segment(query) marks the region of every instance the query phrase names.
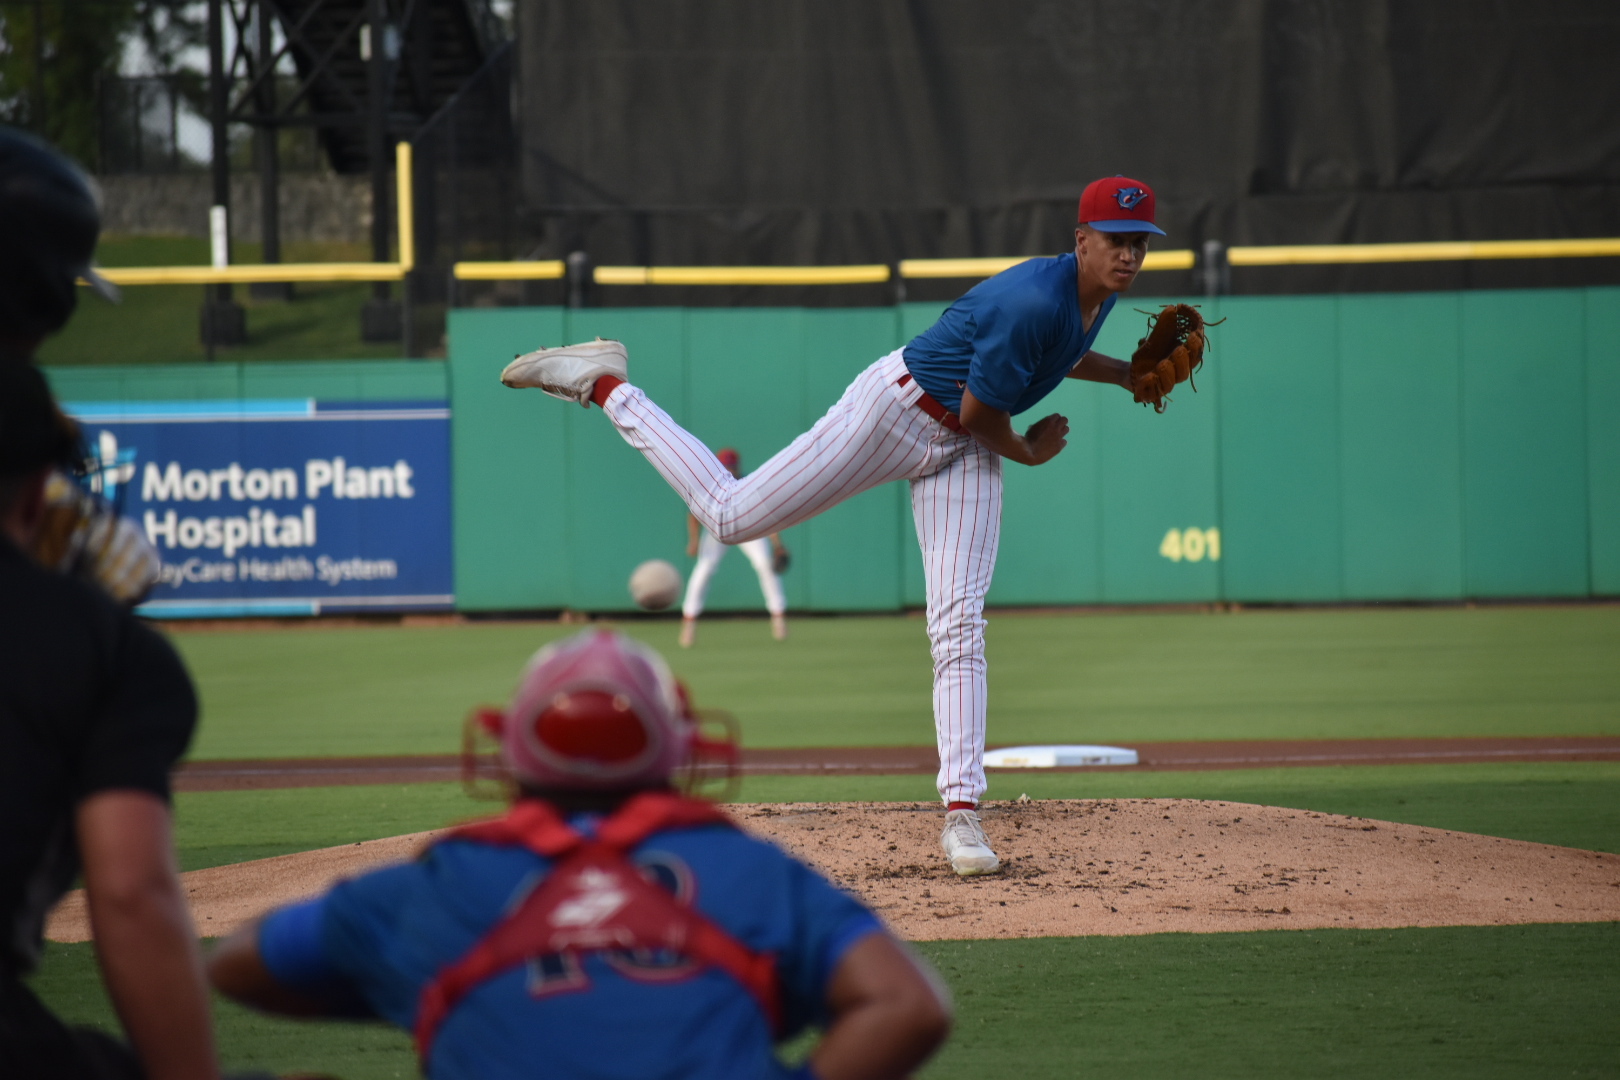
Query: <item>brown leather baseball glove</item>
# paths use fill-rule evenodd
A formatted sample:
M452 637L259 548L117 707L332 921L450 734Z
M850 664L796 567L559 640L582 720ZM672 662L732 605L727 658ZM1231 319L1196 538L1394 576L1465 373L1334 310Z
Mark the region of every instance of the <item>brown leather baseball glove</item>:
M1182 382L1191 382L1193 374L1201 367L1208 344L1205 326L1220 323L1206 324L1197 307L1185 304L1166 305L1159 313L1150 313L1148 334L1141 340L1131 359L1131 376L1135 402L1153 405L1156 412L1164 412L1170 390Z

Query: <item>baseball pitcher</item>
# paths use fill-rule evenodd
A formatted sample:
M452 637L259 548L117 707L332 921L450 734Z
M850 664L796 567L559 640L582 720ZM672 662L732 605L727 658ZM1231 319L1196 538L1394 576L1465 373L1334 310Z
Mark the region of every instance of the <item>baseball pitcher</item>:
M983 603L990 584L999 539L1003 460L1037 467L1063 451L1070 424L1061 414L1047 415L1020 432L1011 419L1037 405L1067 377L1116 384L1157 409L1182 372L1197 369L1204 345L1201 329L1174 317L1156 322L1182 353L1127 362L1092 349L1119 293L1129 289L1143 264L1151 236L1164 234L1154 223L1155 197L1146 183L1118 176L1094 181L1082 193L1071 253L1027 260L979 284L954 303L931 328L862 372L822 419L752 473L740 479L629 381L624 345L604 340L531 352L514 360L501 374L506 386L538 388L555 397L600 407L628 443L640 451L686 502L692 514L723 543L738 543L781 531L878 484L908 480L926 577L927 619L934 666L933 706L940 763L937 785L947 811L942 846L958 875L993 873L1000 865L975 812L986 786L983 768L986 698Z

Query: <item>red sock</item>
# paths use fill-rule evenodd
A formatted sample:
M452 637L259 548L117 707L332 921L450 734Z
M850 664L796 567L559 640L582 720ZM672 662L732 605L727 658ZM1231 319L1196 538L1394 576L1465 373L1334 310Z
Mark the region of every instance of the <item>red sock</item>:
M977 807L976 803L964 801L954 801L947 804L947 812L959 810L972 810L976 811Z
M607 398L615 388L623 384L626 380L610 375L603 375L594 383L591 399L598 407L605 407Z

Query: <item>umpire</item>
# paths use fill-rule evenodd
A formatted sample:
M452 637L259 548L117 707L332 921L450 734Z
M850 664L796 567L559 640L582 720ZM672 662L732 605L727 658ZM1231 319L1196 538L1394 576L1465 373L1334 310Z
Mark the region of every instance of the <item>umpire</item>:
M45 338L63 327L75 309L80 280L108 299L117 299L117 290L90 266L101 227L99 206L90 179L68 159L29 134L0 125L0 364L29 363ZM84 462L67 457L47 482L45 521L37 530L31 553L44 565L94 582L114 599L133 608L156 582L162 562L141 528L70 477Z
M42 234L27 221L28 208L89 206L89 246L95 242L95 208L81 175L49 147L0 128L0 827L0 1069L7 1078L131 1078L212 1080L218 1076L205 987L194 932L176 871L169 801L169 772L191 738L198 705L189 679L173 649L100 589L41 566L30 556L45 513L45 484L53 469L72 462L77 434L55 407L42 374L26 360L39 339L65 321L73 306L73 279L89 262L82 230L65 235ZM41 959L44 916L82 871L101 973L133 1048L92 1031L70 1029L43 1007L22 981Z

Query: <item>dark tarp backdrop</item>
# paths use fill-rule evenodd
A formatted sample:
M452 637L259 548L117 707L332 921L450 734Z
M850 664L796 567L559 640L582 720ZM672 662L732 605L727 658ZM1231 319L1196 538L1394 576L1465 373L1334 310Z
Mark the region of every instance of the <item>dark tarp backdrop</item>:
M903 258L1039 254L1066 250L1079 190L1093 177L1123 172L1156 187L1166 247L1198 249L1207 238L1235 245L1620 236L1620 5L1610 0L1360 0L1133 0L1129 3L984 0L707 0L523 0L518 7L517 131L525 252L549 258L584 249L597 264L682 265L891 263ZM1571 284L1620 281L1620 258L1234 270L1238 293ZM701 289L617 289L612 303L702 302ZM1143 279L1155 292L1191 289L1191 274L1163 273ZM848 303L850 289L818 294Z

